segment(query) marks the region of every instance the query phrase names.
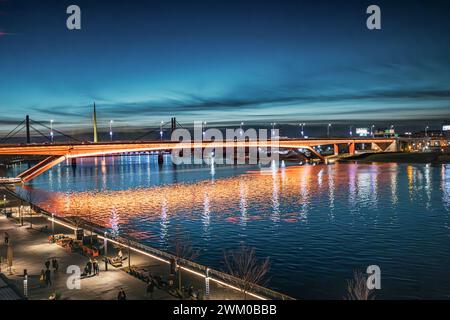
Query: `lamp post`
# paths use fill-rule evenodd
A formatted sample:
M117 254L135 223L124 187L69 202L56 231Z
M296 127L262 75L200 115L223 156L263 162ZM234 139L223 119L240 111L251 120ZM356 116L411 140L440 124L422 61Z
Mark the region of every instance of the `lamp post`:
M350 131L349 132L351 138L353 135L353 126L350 126Z
M54 120L50 120L50 134L52 144L54 140L53 125Z
M240 136L244 135L243 134L243 128L244 122L241 122L240 125Z
M330 135L330 129L332 124L330 122L327 127L327 136L329 139Z
M307 124L304 123L302 123L300 124L301 128L301 132L300 132L303 139L304 137L304 126Z
M271 134L272 138L275 134L275 129L276 123L274 122L275 123L271 123L272 129Z
M203 122L202 130L202 134L204 137L205 134L207 122Z
M373 139L374 137L374 131L375 125L372 125L371 128L371 135Z
M161 121L160 126L160 138L162 141L163 137L163 131L162 126L163 128L164 121Z
M428 132L429 126L426 126L425 129L425 136L428 137Z
M109 133L110 137L110 141L114 140L113 139L113 132L112 128L113 120L110 120L109 125L110 129Z

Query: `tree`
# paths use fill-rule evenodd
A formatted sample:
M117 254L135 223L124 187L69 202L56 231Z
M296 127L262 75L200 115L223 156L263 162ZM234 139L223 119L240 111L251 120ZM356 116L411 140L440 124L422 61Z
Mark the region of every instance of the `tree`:
M182 280L181 269L179 266L179 259L182 259L191 261L195 259L199 256L199 252L196 250L194 250L190 242L188 241L180 242L182 241L175 240L174 243L174 253L178 260L177 262L178 268L178 288L181 293L182 289Z
M29 212L31 216L30 219L30 229L34 228L33 227L32 218L33 218L34 204L37 199L37 197L36 190L32 187L25 187L25 199L28 204L30 209Z
M353 275L353 279L347 281L347 289L346 287L347 294L345 298L347 300L369 300L374 299L373 292L368 288L367 283L367 276L363 272L359 271L354 271Z
M247 293L251 290L254 285L263 285L267 283L266 276L270 268L270 258L260 259L256 258L256 252L254 248L252 248L242 245L239 249L234 251L232 250L224 253L224 262L229 274L239 279L236 284L244 294L244 298L247 299Z

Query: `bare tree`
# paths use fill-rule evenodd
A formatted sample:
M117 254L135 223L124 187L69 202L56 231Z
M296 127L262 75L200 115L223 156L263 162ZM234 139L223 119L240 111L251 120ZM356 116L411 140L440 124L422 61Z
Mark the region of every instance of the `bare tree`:
M368 288L367 283L367 276L363 272L355 270L353 274L353 279L347 281L347 289L346 287L347 294L345 298L347 300L370 300L374 299L373 292Z
M227 269L228 273L237 278L241 281L236 281L236 285L241 289L244 294L244 298L247 299L247 293L251 290L254 285L265 285L267 282L266 276L270 268L270 258L258 259L254 248L252 248L242 245L239 249L234 251L232 250L224 253L224 262Z
M178 266L180 265L180 261L179 260L182 259L191 261L195 259L199 256L199 252L193 248L190 242L188 241L184 241L182 242L178 240L175 240L173 244L174 249L174 253L178 260L177 261L176 260ZM178 267L178 288L181 293L182 287L182 278L181 269L182 268Z
M35 201L37 200L37 196L36 191L33 187L25 187L25 199L28 204L30 209L29 212L31 216L30 219L30 229L34 228L33 227L33 223L32 223Z

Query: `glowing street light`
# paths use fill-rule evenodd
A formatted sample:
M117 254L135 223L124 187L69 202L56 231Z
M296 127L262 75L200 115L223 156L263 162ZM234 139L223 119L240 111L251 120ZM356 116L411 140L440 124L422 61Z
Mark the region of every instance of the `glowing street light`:
M327 127L327 136L329 139L330 135L330 129L332 125L330 122Z
M428 132L429 126L426 126L425 131L425 136L428 137Z
M372 139L374 136L375 131L374 133L374 131L375 125L372 125L371 128L371 133Z
M161 121L160 126L160 135L161 141L163 138L163 131L162 126L163 128L164 121Z
M205 134L207 122L203 122L203 129L202 134L204 137Z
M50 120L50 134L52 144L54 140L53 125L54 120Z
M112 142L113 138L113 133L112 128L113 120L110 120L109 124L110 128L109 135L110 135L110 139Z
M353 126L350 126L350 131L349 132L351 138L353 135Z
M304 126L307 124L304 123L302 123L300 124L301 128L301 135L303 139L304 137Z
M241 122L240 125L240 134L242 137L243 133L243 128L244 122Z
M272 138L275 134L275 129L276 123L274 122L275 123L271 123L272 129L271 134Z

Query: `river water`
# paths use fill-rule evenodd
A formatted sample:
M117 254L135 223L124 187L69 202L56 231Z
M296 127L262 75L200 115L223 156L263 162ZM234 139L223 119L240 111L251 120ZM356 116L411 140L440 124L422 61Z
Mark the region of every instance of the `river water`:
M255 248L259 257L270 257L271 265L268 286L300 299L340 299L344 297L347 279L351 279L354 270L365 271L368 265L378 265L381 270L381 289L375 295L379 298L450 298L450 165L364 164L343 164L308 166L288 166L284 168L260 168L256 166L172 166L168 160L163 166L158 164L156 155L130 156L78 159L77 166L63 163L33 180L27 190L18 188L20 192L31 192L41 207L62 216L79 215L109 228L111 232L127 236L154 247L170 251L175 241L189 242L201 252L196 261L217 269L223 269L223 250L237 249L241 243ZM10 168L8 174L12 176L28 168L25 164Z

